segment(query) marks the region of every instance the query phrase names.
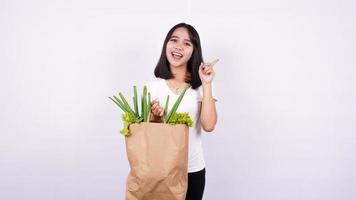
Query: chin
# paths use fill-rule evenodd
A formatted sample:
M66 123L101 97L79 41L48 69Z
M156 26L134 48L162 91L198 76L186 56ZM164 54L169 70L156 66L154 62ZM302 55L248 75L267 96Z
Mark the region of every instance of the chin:
M177 67L183 66L182 65L182 63L170 63L170 66L178 68Z
M184 62L180 61L182 62L171 61L173 60L168 60L168 61L170 65L170 66L174 67L178 67L182 66L186 64L186 62L182 61Z
M179 68L184 66L183 62L182 64L176 65L170 65L175 68Z

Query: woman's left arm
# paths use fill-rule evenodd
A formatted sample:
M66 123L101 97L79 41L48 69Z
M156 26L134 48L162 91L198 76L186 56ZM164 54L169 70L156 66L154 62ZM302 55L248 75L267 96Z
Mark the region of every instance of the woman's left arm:
M204 84L206 85L202 85L203 89L203 96L201 105L201 109L200 118L202 127L206 132L210 132L213 131L217 122L217 114L216 110L215 101L213 98L212 93L212 85L210 84Z
M212 81L214 77L215 73L213 69L213 67L218 61L218 59L217 59L210 63L202 63L199 68L199 75L202 82L203 96L202 98L200 118L202 127L206 132L210 132L213 131L217 122L217 113L215 104L215 100L213 99L212 90Z

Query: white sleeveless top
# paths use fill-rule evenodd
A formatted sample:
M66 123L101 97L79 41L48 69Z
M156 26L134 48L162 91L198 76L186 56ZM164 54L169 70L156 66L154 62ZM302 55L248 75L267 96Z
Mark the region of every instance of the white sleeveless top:
M196 89L189 88L186 92L176 112L188 112L190 116L193 121L193 127L189 127L189 139L188 168L188 172L196 172L201 170L205 168L204 155L203 155L201 127L200 119L200 115L201 103L203 95L202 87L201 86ZM171 91L167 84L165 79L157 78L151 81L146 84L148 90L151 94L151 101L156 99L160 102L160 106L164 108L167 95L169 95L169 103L168 110L170 110L175 102L179 96ZM214 88L212 85L212 92L213 98L217 101L215 94Z

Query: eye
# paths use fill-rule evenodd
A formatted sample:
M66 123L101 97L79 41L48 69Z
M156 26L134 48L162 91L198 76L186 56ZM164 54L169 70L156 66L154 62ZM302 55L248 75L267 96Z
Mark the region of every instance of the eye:
M173 38L171 39L170 40L170 41L175 42L177 42L177 39Z
M186 46L191 46L191 44L189 43L185 43Z

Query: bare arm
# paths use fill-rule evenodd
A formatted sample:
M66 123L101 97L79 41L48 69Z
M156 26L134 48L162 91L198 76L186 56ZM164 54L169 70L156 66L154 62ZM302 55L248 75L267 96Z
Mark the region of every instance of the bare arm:
M213 98L212 93L212 88L211 84L204 84L203 86L202 84L203 92L203 96L201 105L201 109L200 118L202 127L206 132L210 132L213 131L217 122L217 114L216 110L215 101Z

